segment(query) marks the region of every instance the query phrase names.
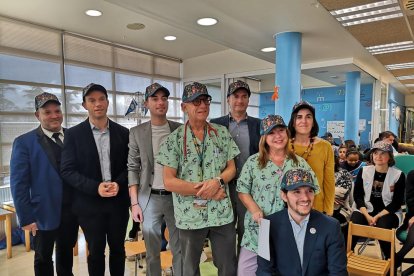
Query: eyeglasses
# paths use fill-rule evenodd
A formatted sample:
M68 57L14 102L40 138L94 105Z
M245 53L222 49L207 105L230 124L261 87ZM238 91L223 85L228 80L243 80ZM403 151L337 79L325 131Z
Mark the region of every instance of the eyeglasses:
M210 97L206 97L208 98L197 98L191 102L195 106L200 106L202 101L205 105L209 106L211 104L212 98Z

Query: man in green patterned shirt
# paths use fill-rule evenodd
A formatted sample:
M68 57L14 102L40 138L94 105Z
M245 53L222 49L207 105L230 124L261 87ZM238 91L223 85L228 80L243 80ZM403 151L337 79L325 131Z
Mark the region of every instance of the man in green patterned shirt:
M205 85L195 82L185 86L182 98L182 110L188 115L188 120L185 125L181 126L174 131L161 146L156 162L164 166L164 180L165 188L173 193L173 199L176 224L180 231L180 240L182 248L183 270L186 276L193 276L200 275L199 264L205 238L209 238L212 245L214 263L218 269L218 275L227 276L236 275L235 232L233 224L233 212L227 183L234 178L236 171L234 159L239 153L239 149L226 128L215 124L211 124L206 121L209 114L211 98Z

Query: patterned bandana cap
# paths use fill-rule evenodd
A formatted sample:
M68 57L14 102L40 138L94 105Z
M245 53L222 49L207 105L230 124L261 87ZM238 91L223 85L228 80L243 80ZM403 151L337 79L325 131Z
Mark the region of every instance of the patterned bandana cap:
M281 189L284 190L291 191L300 187L305 186L312 188L314 191L318 191L319 189L317 185L315 185L313 178L310 172L306 170L302 169L291 169L284 174L281 184Z
M314 118L315 116L315 109L309 102L305 101L301 100L303 101L301 101L297 103L293 106L292 113L296 113L301 109L306 108L310 110L312 113Z
M269 115L262 119L261 124L260 135L265 135L271 132L272 129L278 126L281 127L287 127L282 117L278 115Z
M62 105L61 104L56 95L49 93L45 92L41 94L40 94L35 97L35 107L36 111L40 108L44 106L47 102L52 101L60 105Z
M237 81L230 84L228 89L227 96L228 97L235 92L240 89L245 89L247 91L249 98L251 94L251 92L248 84L240 80Z
M384 152L388 152L392 153L393 151L392 146L383 141L377 141L372 147L371 152L373 152L375 150L380 150Z
M94 91L99 91L104 93L106 97L107 98L108 98L107 91L103 86L98 84L92 83L91 83L84 88L83 87L83 91L82 95L83 99L84 102L85 98L89 92Z
M145 100L146 102L148 98L154 95L157 91L161 90L165 92L167 97L169 97L170 93L168 89L158 83L154 83L146 87L145 96Z
M194 101L194 100L200 96L204 95L209 96L206 86L202 84L197 82L193 82L193 83L186 85L183 92L182 98L182 102L186 103Z

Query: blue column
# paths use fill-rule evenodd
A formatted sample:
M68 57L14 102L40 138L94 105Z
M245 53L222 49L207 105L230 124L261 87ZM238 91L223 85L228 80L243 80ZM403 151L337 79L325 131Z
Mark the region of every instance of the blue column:
M346 73L346 80L345 103L345 136L345 140L352 139L357 144L359 144L359 138L358 134L359 128L360 101L360 86L361 74L358 70L354 72L350 72Z
M293 105L300 100L301 84L301 70L302 54L301 50L302 46L302 34L298 32L283 32L275 35L276 49L276 70L275 85L279 87L279 98L275 104L275 113L282 116L286 123L289 121Z

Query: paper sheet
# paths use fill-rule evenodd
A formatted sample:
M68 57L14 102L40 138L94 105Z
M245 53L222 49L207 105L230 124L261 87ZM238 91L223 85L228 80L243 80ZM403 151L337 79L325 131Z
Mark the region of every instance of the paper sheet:
M258 241L258 255L267 260L270 261L270 252L269 245L270 247L269 241L270 221L266 219L261 219L259 228Z

